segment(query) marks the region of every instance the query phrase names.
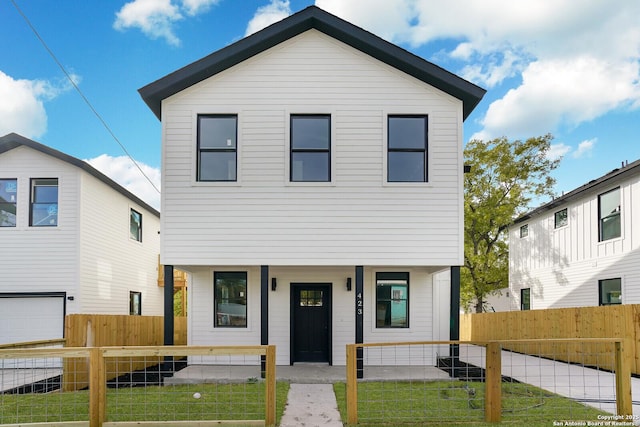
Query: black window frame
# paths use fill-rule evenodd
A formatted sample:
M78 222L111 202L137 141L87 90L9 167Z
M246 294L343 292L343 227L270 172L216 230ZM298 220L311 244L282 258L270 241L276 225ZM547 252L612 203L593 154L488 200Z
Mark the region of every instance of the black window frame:
M30 198L29 221L29 227L57 227L59 222L59 178L30 178ZM38 223L34 224L34 210L36 205L46 204L51 206L55 204L55 223L44 224ZM36 189L40 187L56 187L56 199L55 203L50 201L45 202L36 200L38 191ZM55 186L50 184L55 180Z
M17 227L17 214L18 182L17 178L0 178L0 228L11 227ZM16 193L12 201L11 198L7 197L9 193ZM8 221L8 215L13 215L13 222ZM12 191L9 188L9 183L15 184L11 187Z
M598 288L599 302L599 306L618 305L622 304L622 278L610 278L606 279L598 280ZM619 295L618 296L619 302L611 302L610 297L611 292L606 292L608 293L602 292L606 290L604 287L606 285L617 281L618 287L617 285ZM609 298L604 298L605 294L609 294ZM609 301L605 300L608 299Z
M622 233L621 206L621 191L620 187L618 187L598 195L598 241L601 242L621 237ZM617 192L618 196L618 205L615 210L603 216L602 208L603 210L602 201L603 197L615 192ZM617 235L608 237L604 236L605 222L609 220L617 220Z
M139 212L132 208L130 210L130 222L129 235L130 239L138 242L142 243L143 229L143 215ZM133 231L134 219L136 215L139 217L139 225L137 228L137 235L134 235Z
M531 310L531 288L523 288L521 289L520 290L520 310L522 311L526 311ZM525 295L526 293L526 297L525 299Z
M248 275L247 271L214 271L213 284L213 293L214 313L213 324L214 328L225 328L248 329ZM218 292L219 278L226 275L231 277L234 276L240 276L244 282L244 296L231 296L224 297ZM223 318L223 313L219 313L218 302L223 299L229 302L244 301L244 324L233 324L230 314Z
M529 224L525 224L521 226L520 225L519 233L519 237L521 238L525 238L529 236Z
M142 293L138 291L129 291L129 315L142 315ZM137 305L136 302L136 296L137 298Z
M554 213L554 229L556 229L564 227L568 225L568 210L569 209L565 208ZM564 220L559 221L558 219L560 213L561 215L564 211Z
M410 326L410 274L407 272L376 272L376 285L375 302L376 318L375 325L376 329L408 329ZM392 292L388 297L380 295L380 287L385 283L379 283L386 281L404 281L405 283L397 283L396 286L405 286L405 292L404 298L395 298ZM391 306L395 300L397 302L405 301L405 316L406 320L404 325L394 325L392 319L392 313ZM389 304L389 311L385 310L385 316L381 324L379 318L381 305L385 305ZM392 288L390 291L393 292Z
M197 119L197 142L196 177L196 181L201 182L237 182L238 178L238 114L198 114ZM201 147L202 131L201 127L202 119L234 119L235 123L235 143L233 147ZM202 153L233 153L235 165L234 175L233 179L202 179Z
M331 162L332 152L331 148L332 144L331 132L332 126L332 119L331 114L291 114L289 120L290 120L289 137L289 181L294 183L299 182L315 182L319 183L332 181L332 173ZM294 120L299 119L310 119L327 120L327 148L296 148L295 143ZM326 154L327 160L327 178L322 180L316 180L294 179L294 155L298 153L315 154Z
M429 134L428 115L400 115L394 114L387 116L387 174L386 181L389 183L409 183L414 182L421 183L425 183L429 182L429 168L428 161L429 157L428 153L429 145ZM392 130L391 121L394 119L421 119L424 123L424 147L420 148L412 147L392 147L392 140L396 140L391 135ZM400 180L392 179L393 174L391 168L391 157L392 153L422 153L423 155L424 168L422 172L422 177L418 180Z

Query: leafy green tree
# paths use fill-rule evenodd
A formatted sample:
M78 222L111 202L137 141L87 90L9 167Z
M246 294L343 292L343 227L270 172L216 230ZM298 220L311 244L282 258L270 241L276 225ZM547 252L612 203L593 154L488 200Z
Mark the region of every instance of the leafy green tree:
M465 227L464 268L461 269L461 305L467 309L474 305L476 312L482 312L487 296L494 294L500 289L508 286L508 228L516 218L530 209L530 202L539 200L542 196L553 196L553 186L555 181L550 174L559 165L560 159L550 159L549 153L553 137L548 135L526 139L511 141L504 137L485 142L480 140L473 140L467 143L464 151L465 165L471 166L470 172L465 174L465 194L464 199Z

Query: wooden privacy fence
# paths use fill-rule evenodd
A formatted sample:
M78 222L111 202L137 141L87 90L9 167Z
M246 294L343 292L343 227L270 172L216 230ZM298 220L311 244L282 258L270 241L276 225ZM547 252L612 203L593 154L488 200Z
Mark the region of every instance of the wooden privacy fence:
M147 346L160 346L164 344L164 317L159 316L104 315L90 314L74 314L65 316L65 333L66 347ZM63 390L68 391L86 387L89 381L86 367L88 362L86 358L75 359L66 357L63 361L64 376ZM187 345L187 317L175 317L174 322L174 345ZM126 362L128 366L110 367L109 372L123 371L127 369L134 370L144 369L149 366L149 362L145 362L144 358L137 358Z
M475 341L504 340L533 340L600 338L613 338L628 339L631 343L627 357L633 374L640 374L640 305L614 305L610 306L568 308L470 314L462 314L460 318L460 339ZM609 362L598 361L597 352L590 353L584 346L563 347L564 356L557 351L557 345L550 340L548 343L540 342L540 354L554 354L560 360L587 364L605 369L614 370ZM524 348L520 343L505 344L504 349L523 352ZM608 351L613 351L613 344L609 344Z

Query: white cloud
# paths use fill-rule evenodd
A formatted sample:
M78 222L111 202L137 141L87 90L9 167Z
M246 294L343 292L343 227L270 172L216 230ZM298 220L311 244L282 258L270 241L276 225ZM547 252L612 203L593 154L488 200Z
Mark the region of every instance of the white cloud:
M571 151L571 147L563 143L555 144L550 145L549 150L547 153L546 157L551 160L555 160L563 157Z
M572 157L577 158L581 158L586 156L590 156L597 141L597 137L592 139L580 142L577 149L572 153Z
M285 18L291 14L289 0L272 0L269 4L258 9L251 20L248 24L245 34L246 37L268 26Z
M176 46L180 44L179 38L174 34L173 27L175 23L183 18L178 7L171 3L171 0L135 0L124 5L116 15L116 20L113 27L118 30L125 30L129 28L138 28L145 34L153 39L164 38L170 44Z
M67 79L59 82L54 82L43 80L37 80L15 79L0 70L0 136L13 132L20 134L28 138L40 138L47 130L47 116L44 103L71 89L72 85ZM72 74L72 79L79 85L80 77Z
M106 175L125 188L156 209L160 210L160 195L127 156L123 156L113 157L105 154L99 156L85 161L101 172ZM160 189L161 181L161 173L160 169L152 167L141 162L137 162L140 167L158 189Z
M430 0L315 0L318 6L395 43L404 43L415 47L439 40L455 41L456 45L448 53L451 58L469 63L458 74L488 88L496 87L509 78L521 78L521 84L493 103L484 119L485 128L477 134L488 138L505 135L515 138L539 135L554 131L560 126L575 126L603 115L612 110L624 108L640 108L640 26L638 22L640 3L636 0L617 0L615 6L599 0L583 0L577 8L574 0L541 0L526 3L509 0L486 0L479 2L464 0L450 0L444 8L440 1Z
M211 7L219 2L219 0L183 0L182 3L186 13L191 16L194 16L208 11Z

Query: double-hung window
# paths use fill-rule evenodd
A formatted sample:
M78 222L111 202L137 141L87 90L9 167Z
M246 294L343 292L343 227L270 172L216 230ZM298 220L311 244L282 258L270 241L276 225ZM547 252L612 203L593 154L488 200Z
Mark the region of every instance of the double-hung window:
M237 181L237 115L199 115L198 119L197 154L197 181Z
M409 328L409 273L394 273L380 272L376 274L376 328Z
M290 136L290 182L331 182L331 177L331 130L330 115L291 115Z
M566 226L568 223L568 213L567 208L566 208L559 211L555 212L554 217L554 228L560 228Z
M130 213L130 238L135 241L142 242L142 214L138 212L131 208Z
M520 238L524 238L528 236L529 234L529 229L528 224L524 224L526 225L522 225L519 230L519 236Z
M247 327L247 272L214 272L214 327Z
M31 179L30 216L30 225L34 227L57 226L58 222L58 178L42 178L40 179Z
M616 189L609 191L598 196L599 222L599 241L603 241L619 237L621 236L621 222L620 213L621 209L620 198L620 188L616 188Z
M15 227L16 225L17 192L17 179L0 179L0 227Z
M396 115L388 117L387 178L387 182L428 182L428 121L425 115L417 116L409 115L405 116Z

